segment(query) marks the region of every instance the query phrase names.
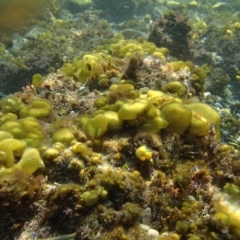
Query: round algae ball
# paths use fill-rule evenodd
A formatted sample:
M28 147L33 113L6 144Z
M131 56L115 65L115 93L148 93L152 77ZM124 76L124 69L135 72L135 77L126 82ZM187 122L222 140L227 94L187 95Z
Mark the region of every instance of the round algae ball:
M0 152L4 152L6 155L6 159L5 166L6 168L10 168L14 166L15 162L15 156L21 156L22 152L24 149L26 145L24 142L15 139L9 138L5 139L0 142Z
M100 97L96 99L94 103L94 106L98 109L103 107L107 105L108 103L108 98L106 97Z
M147 99L139 98L141 99L136 99L135 101L131 102L124 103L118 112L119 117L123 120L133 120L137 118L139 114L140 115L142 114L147 110L148 110L151 105L151 102Z
M167 233L163 233L156 239L159 240L180 240L180 235L176 234L178 233L173 233L165 232Z
M229 226L231 222L231 218L229 214L226 212L221 211L217 211L213 216L213 218L214 218L219 221L223 223L224 225Z
M169 82L163 86L161 90L164 92L168 92L170 93L177 94L179 96L183 96L186 92L186 88L181 82L177 81L173 81Z
M44 137L44 134L42 130L40 122L36 118L32 117L25 117L27 118L23 118L19 121L21 125L21 128L25 131L26 135L24 138L28 143L28 146L37 147L39 146L41 142Z
M103 200L107 199L108 195L108 191L103 188L102 188L100 192L100 198Z
M1 126L1 130L11 133L14 137L15 138L20 139L25 137L26 135L26 133L19 122L17 121L15 121L11 120L6 122Z
M65 144L70 145L70 144L75 138L74 134L68 129L67 128L63 128L58 130L54 133L52 138L53 142L60 142Z
M71 151L76 154L88 155L90 154L90 150L86 144L84 143L78 142L71 147Z
M188 130L191 135L198 136L203 136L207 135L209 128L209 122L203 117L198 114L194 111L192 111L192 116L190 125Z
M165 95L165 93L161 91L155 90L148 90L147 93L147 98L151 100L152 100L164 97Z
M160 59L165 63L166 62L166 58L163 53L157 51L155 52L151 55L155 58L159 58Z
M210 106L204 103L194 103L186 105L186 107L197 113L204 118L209 121L210 124L214 124L215 126L216 136L217 140L220 140L220 117L217 111L215 110Z
M174 103L168 103L164 105L161 112L168 123L169 124L167 128L170 132L178 134L183 134L188 128L190 124L192 115L192 111L183 104L182 103L178 103L172 102Z
M18 98L14 96L10 96L10 97L5 98L0 102L1 110L4 113L16 113L18 112L20 107L22 103L21 102Z
M240 188L236 185L232 183L226 183L223 189L224 192L233 197L238 197L240 194Z
M74 63L74 68L75 66L77 68L77 72L76 70L75 75L80 82L85 82L87 79L91 74L93 69L97 69L101 72L102 71L101 68L100 62L102 61L102 57L99 55L93 55L87 54L83 56L81 60Z
M180 71L180 70L185 68L186 64L182 61L172 61L174 62L170 62L169 64L173 71L175 72Z
M37 134L40 130L41 132L41 125L37 118L31 117L25 117L20 120L20 123L23 128L26 132L37 132Z
M44 159L50 160L54 159L59 155L59 151L57 149L53 148L50 148L46 149L46 150L43 155Z
M148 121L142 125L140 129L143 131L154 132L152 133L157 133L162 129L167 127L168 125L167 121L159 116L160 117L155 117L155 118L149 121Z
M3 140L11 138L13 138L13 135L10 133L6 131L0 131L0 142Z
M35 99L29 106L27 115L33 117L38 118L42 118L47 117L51 114L52 110L52 106L50 101L46 99Z
M146 115L146 116L148 119L152 119L158 116L160 116L160 112L159 109L153 106L152 106L147 110Z
M2 115L0 118L1 124L2 124L8 121L15 121L19 118L18 117L16 114L10 113L9 113Z
M86 124L83 126L83 130L88 133L91 137L96 138L103 136L106 131L107 131L108 125L108 121L107 117L102 114L98 114L98 115L88 120Z
M152 160L152 153L147 147L143 145L136 149L135 153L138 159L142 161L148 161Z
M44 164L37 149L33 148L26 148L21 159L15 166L18 168L20 168L26 172L32 174L30 173L34 173L38 168L44 167Z
M102 114L107 118L108 124L108 128L111 130L118 130L122 128L122 123L123 125L122 119L120 119L117 113L112 111L107 111Z
M99 196L97 191L95 190L89 190L91 191L87 191L82 194L81 197L86 206L90 207L97 204L99 199Z

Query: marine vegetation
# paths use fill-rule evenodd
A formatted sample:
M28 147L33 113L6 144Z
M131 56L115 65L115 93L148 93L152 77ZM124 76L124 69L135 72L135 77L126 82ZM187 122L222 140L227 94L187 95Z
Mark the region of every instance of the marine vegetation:
M236 176L240 168L234 148L228 145L220 143L220 118L218 113L210 106L202 102L198 87L194 81L188 78L194 75L199 76L203 85L206 74L189 62L167 60L168 49L164 48L157 48L153 43L121 40L104 49L81 55L61 67L58 73L53 73L41 79L36 86L27 86L21 91L1 99L1 139L0 143L1 163L1 180L2 218L5 228L0 237L25 237L32 232L40 239L61 235L79 239L140 239L145 236L155 236L154 239L211 238L215 236L224 239L228 233L235 239L239 238L237 217L232 215L228 205L225 206L223 195L229 195L229 199L238 193L238 182ZM20 212L30 213L18 216L4 205L17 207ZM225 215L235 222L228 225ZM229 233L221 231L223 225L229 229ZM16 176L20 176L21 180L16 183ZM104 77L106 84L99 84ZM14 219L10 224L9 218ZM222 193L219 189L225 189Z
M124 7L124 13L130 18L141 9L145 12L148 6L155 6L155 13L163 11L160 7L177 9L179 11L167 11L152 22L150 15L143 18L144 27L149 26L149 35L125 39L125 35L113 30L113 24L99 18L103 12L88 11L89 6L106 6L106 19L111 19L112 9L103 1L72 1L61 3L73 12L63 9L63 19L53 18L50 24L42 23L33 27L34 31L24 35L21 39L28 39L27 43L18 48L14 46L9 53L4 48L8 48L5 41L0 70L6 74L1 76L2 87L11 91L9 95L2 94L0 101L0 239L39 240L75 239L104 240L170 240L227 239L238 240L240 236L240 221L239 204L240 190L239 177L240 173L238 129L240 123L236 117L240 106L239 102L229 103L234 97L228 86L233 79L221 63L213 64L213 55L204 62L204 54L199 47L200 40L208 30L204 28L196 28L183 14L186 9L206 10L202 3L191 2L184 7L171 1L140 1L116 2L116 8ZM11 65L19 69L12 75L4 70ZM76 18L74 6L86 11ZM223 142L233 130L235 135L227 142ZM27 55L30 45L33 50ZM197 47L191 44L194 39ZM3 82L10 76L9 82ZM214 5L217 12L219 5ZM216 95L223 88L222 94ZM126 7L132 5L132 10Z

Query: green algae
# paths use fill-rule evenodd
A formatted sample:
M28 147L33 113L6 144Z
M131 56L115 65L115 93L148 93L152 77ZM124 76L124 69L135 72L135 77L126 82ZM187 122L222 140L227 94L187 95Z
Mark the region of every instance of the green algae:
M62 236L49 239L62 239L75 238L82 234L87 234L89 239L93 239L99 233L99 239L136 239L146 236L147 232L138 227L142 220L140 214L146 206L151 207L153 223L160 235L157 239L180 239L180 235L187 239L226 237L222 230L223 226L229 228L233 237L239 237L237 217L226 208L218 206L222 198L215 198L219 187L233 197L238 197L238 179L236 175L240 168L238 158L229 147L219 143L219 115L212 119L202 115L206 107L200 107L198 114L187 109L187 101L191 102L192 97L196 97L186 83L182 84L182 75L186 70L195 91L202 93L205 82L206 74L202 69L195 69L194 64L183 62L164 64L168 53L166 49L162 52L151 43L145 42L121 41L115 45L108 46L110 50L105 56L129 57L130 61L122 58L117 69L110 62L111 74L107 73L108 59L95 59L96 53L83 54L76 60L76 66L66 64L58 72L62 75L48 76L35 94L49 99L47 103L35 99L31 102L22 102L25 98L21 92L11 105L7 101L2 105L1 126L6 132L2 134L2 141L12 141L13 137L24 139L28 125L31 137L27 144L34 141L34 134L39 135L39 145L34 146L43 156L47 171L42 173L49 179L41 192L44 219L42 223L55 229L57 234ZM143 59L146 53L164 61L155 68L141 61L141 65L136 68L136 79L126 79L121 79L121 71L125 64L131 67L132 55L137 51ZM164 93L160 92L162 81L168 73L170 80L172 68L175 76L181 76L174 82L184 90L179 92L171 85ZM140 160L134 155L141 146L145 146L144 151L150 152L151 164ZM23 120L25 115L39 118L44 134L40 130L38 120L25 122L24 128L19 125ZM84 82L90 87L90 92L78 93ZM43 35L45 43L51 44L52 34ZM120 84L111 85L111 76L117 76ZM4 203L14 201L4 195L8 190L3 188ZM19 163L19 153L14 152L15 159L11 158L14 163ZM4 151L0 152L1 167L5 162ZM5 187L13 175L6 172ZM64 118L58 120L62 109L66 109ZM55 129L67 128L56 136ZM40 169L28 178L34 180ZM216 133L211 125L216 123L217 129ZM235 182L225 185L226 179ZM15 196L21 197L20 191L16 191ZM227 221L231 218L235 222L231 224ZM208 218L198 213L207 213ZM23 188L27 189L27 183L23 183ZM23 175L30 169L24 168ZM152 78L159 85L153 85ZM216 210L216 214L212 214L212 209ZM11 186L18 186L16 181ZM88 232L83 231L88 225ZM75 75L78 67L79 75ZM176 106L171 110L169 106ZM22 113L19 106L23 106ZM165 226L163 233L161 226ZM77 231L69 235L64 234ZM211 124L206 123L206 118ZM144 85L147 89L142 89Z

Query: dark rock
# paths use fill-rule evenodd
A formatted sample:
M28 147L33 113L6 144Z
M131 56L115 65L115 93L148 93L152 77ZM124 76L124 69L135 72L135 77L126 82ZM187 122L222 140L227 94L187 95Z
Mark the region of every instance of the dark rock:
M192 44L190 36L191 34L191 28L188 22L188 18L185 17L179 13L172 11L168 11L155 22L151 26L150 28L148 40L154 43L158 47L165 47L169 49L171 55L179 59L184 60L188 60L192 58L190 49L192 48Z

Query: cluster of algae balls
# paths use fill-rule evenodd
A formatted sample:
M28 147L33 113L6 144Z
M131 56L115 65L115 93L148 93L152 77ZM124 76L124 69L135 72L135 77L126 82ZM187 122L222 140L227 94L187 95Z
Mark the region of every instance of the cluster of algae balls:
M96 51L90 54L88 53L84 53L74 59L72 63L65 63L58 71L68 76L73 77L83 84L89 83L87 84L97 83L97 86L105 88L111 86L110 79L114 77L121 80L122 70L127 59L131 59L134 56L139 59L143 58L150 55L155 62L160 62L167 65L171 71L176 72L176 73L183 70L189 73L190 77L189 79L196 92L202 92L203 90L204 81L207 75L207 66L201 67L197 67L190 61L177 61L167 62L167 58L169 53L168 49L163 47L158 49L154 43L138 40L126 40L120 35L116 35L111 41L112 43L106 46L99 46ZM180 97L186 95L187 89L182 82L171 80L162 87L161 91L175 94ZM133 81L133 79L125 79L129 81Z
M166 56L167 56L169 52L167 48L162 47L160 48L156 47L154 43L149 42L145 41L141 43L136 41L130 40L126 40L122 39L115 44L110 45L109 50L115 54L116 56L121 58L126 57L131 57L133 54L137 52L140 56L145 57L146 53L156 58L158 58L166 62Z
M217 139L220 139L220 118L216 111L209 106L203 103L197 103L185 104L180 97L185 94L186 90L185 86L178 81L171 81L164 86L159 90L148 90L145 94L140 94L129 81L122 80L117 84L112 84L106 94L98 98L94 104L97 109L92 115L83 115L79 117L77 123L80 128L92 138L100 138L107 132L114 132L122 130L126 126L130 126L142 131L157 133L162 129L166 129L171 132L180 135L187 132L195 136L203 136L207 135L211 124L215 124ZM45 137L38 119L48 117L52 111L51 103L45 99L35 99L28 104L23 104L16 96L11 96L1 100L1 127L0 146L3 153L1 159L1 164L2 168L12 168L15 164L14 155L16 151L22 158L26 150L30 148L35 151L39 166L44 165L37 150L40 146ZM99 52L91 54L86 54L75 59L72 64L64 64L60 71L69 76L74 76L79 81L84 83L90 77L97 72L103 73L106 66L111 60L111 55L106 53L106 51L100 48ZM165 62L169 51L165 48L157 48L153 43L145 42L141 43L130 40L116 39L117 43L110 44L107 50L114 56L121 58L129 58L136 52L143 57L148 54ZM52 135L52 142L69 146L75 137L72 131L67 128L60 128ZM152 152L145 146L140 146L136 151L136 157L142 161L148 161L152 159ZM186 66L195 69L194 75L202 80L201 71L193 67L189 64L180 61L170 63L172 68L177 71ZM45 152L45 157L50 158L58 155L58 150L49 148ZM33 78L37 83L43 79L36 74ZM7 144L4 142L16 147L4 149ZM30 171L34 172L38 167Z
M216 133L218 140L220 137L220 118L217 112L213 108L206 104L202 103L196 103L184 104L180 98L169 95L157 90L149 90L144 94L138 94L133 85L126 83L117 85L112 85L106 95L97 99L95 105L97 109L92 116L80 116L79 123L84 131L94 138L98 138L104 135L108 131L118 131L125 125L136 127L139 130L157 133L162 129L166 129L169 131L180 135L187 131L192 135L197 136L207 136L211 124L215 124L216 128ZM127 97L117 98L116 101L112 102L111 94L119 94L119 92L124 92Z
M79 82L85 83L87 79L91 78L98 77L102 74L106 73L105 69L107 69L110 63L116 61L116 57L120 59L125 58L130 58L133 54L137 52L140 56L144 57L147 53L154 57L160 59L164 62L166 62L166 58L168 54L168 48L157 48L154 43L146 42L140 43L134 40L125 40L118 36L116 39L112 39L113 43L106 47L99 47L95 53L89 54L84 54L80 56L75 58L72 63L65 63L59 70L59 72L63 73L68 76L74 76ZM112 68L118 69L117 65L121 63L117 61L116 67L112 66Z
M213 108L206 104L198 102L196 103L185 103L181 98L186 92L185 86L181 83L177 81L172 81L167 84L160 90L149 90L144 93L141 93L135 89L134 85L123 80L116 84L112 84L104 95L98 98L94 103L96 110L92 115L82 115L76 120L79 127L91 138L96 139L103 137L106 133L124 130L125 127L132 127L140 131L159 133L163 128L174 134L182 135L187 132L193 136L200 137L207 136L209 131L210 125L214 124L215 126L217 140L220 140L220 118L217 112ZM53 110L50 102L45 99L36 99L28 104L23 104L17 97L11 96L4 99L0 102L1 107L0 120L1 124L0 131L0 172L10 172L17 168L23 170L28 173L33 173L39 168L44 167L44 163L40 154L39 148L45 137L40 124L39 119L49 117ZM102 64L109 60L109 56L104 54L87 54L77 59L71 64L66 64L59 70L69 76L74 76L79 81L84 83L93 73L92 69L96 69L102 73L104 72ZM110 46L112 52L116 53L117 57L129 57L136 51L144 56L146 52L160 59L165 63L168 52L165 48L156 48L152 43L137 44L130 42L121 41L117 44ZM62 148L72 145L71 150L75 155L82 154L91 155L91 158L98 164L101 156L95 154L83 143L78 143L72 131L67 128L59 128L53 135L51 141ZM102 186L97 189L90 189L81 193L81 200L88 207L96 205L99 201L107 198L108 193L107 189L111 187L108 182L102 179ZM226 226L234 229L238 225L232 222L238 222L235 216L230 216L232 213L224 206L217 206L217 211L214 217L224 222ZM136 158L142 161L152 161L153 154L147 146L143 145L137 148L135 152ZM54 158L58 153L58 147L46 149L43 155L44 158ZM201 69L195 69L192 73L192 80L196 82L202 82L204 78L201 74ZM125 172L123 173L134 182L138 182L141 177L138 172L131 173ZM163 234L157 239L180 239L178 234L173 233L168 235ZM184 62L178 61L170 64L176 71L180 69ZM116 181L115 185L121 185L121 179ZM43 79L35 77L37 82ZM179 223L178 226L180 229L183 223ZM17 163L16 158L20 159ZM115 178L111 176L111 180Z
M123 129L126 125L135 127L141 131L149 131L157 134L161 129L166 129L173 133L180 135L188 131L192 136L203 136L207 135L211 124L215 124L217 140L220 140L220 118L217 112L208 105L200 102L196 103L185 104L181 99L186 94L187 90L183 83L176 80L170 81L159 90L149 90L144 94L140 94L134 87L134 83L128 80L122 80L117 84L112 84L105 95L98 98L94 103L97 110L91 115L80 116L78 124L91 138L101 138L106 132L113 131L117 131ZM112 56L119 58L130 58L137 52L139 56L144 57L146 54L158 59L163 63L167 62L168 49L164 48L158 48L152 43L144 41L140 42L133 40L125 40L118 36L109 46L103 49L100 47L97 53L83 55L75 59L72 64L68 63L63 65L59 70L69 76L73 76L79 81L84 83L91 78L101 79L105 71L106 66L112 61ZM190 61L176 61L167 63L175 73L184 69L190 72L190 80L194 88L202 92L202 90L206 73L203 68L194 66ZM143 146L136 153L137 157L143 161L151 159L151 155L148 149Z
M39 168L44 167L44 163L40 155L39 148L44 138L44 134L40 123L38 119L46 117L50 115L52 111L51 103L45 99L35 99L29 104L23 104L16 96L9 96L1 101L1 107L0 120L1 124L0 131L0 170L2 173L6 172L6 173L14 171L14 169L21 169L30 174L35 172ZM18 157L21 160L17 161Z

